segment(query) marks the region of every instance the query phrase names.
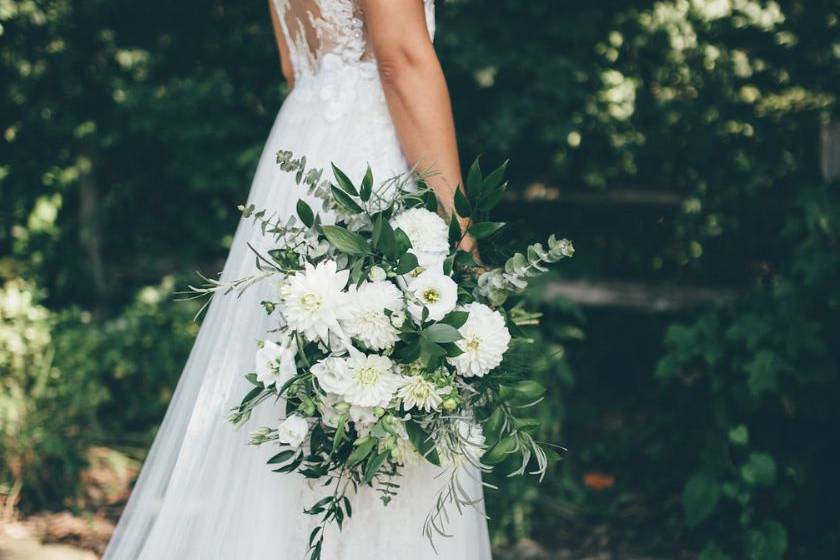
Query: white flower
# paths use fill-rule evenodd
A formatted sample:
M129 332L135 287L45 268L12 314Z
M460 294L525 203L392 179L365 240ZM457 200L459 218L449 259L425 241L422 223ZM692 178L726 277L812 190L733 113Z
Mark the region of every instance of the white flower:
M466 377L483 376L501 363L503 355L507 350L511 337L501 314L485 305L478 303L472 303L464 308L470 313L466 321L459 330L462 338L454 343L464 352L456 357L448 358L449 362L454 365L459 374Z
M376 355L361 355L348 358L347 363L350 374L350 381L342 393L343 398L352 405L363 407L387 407L396 390L402 385L402 377L394 373L391 360L387 357Z
M449 251L448 227L444 220L435 213L423 208L412 208L399 214L392 219L391 224L394 228L399 228L406 234L412 245L410 252L416 256L420 268L442 274L443 270L443 263Z
M414 251L426 253L448 253L449 248L448 237L448 227L444 220L437 214L423 208L413 208L400 213L392 219L391 224L395 229L399 228L405 233L411 242Z
M399 333L386 313L386 310L392 313L401 310L403 306L402 294L394 284L388 281L366 282L351 292L352 304L349 319L342 323L348 335L361 341L369 348L376 350L383 350L391 347L397 342Z
M314 266L307 263L304 270L288 278L281 288L280 293L282 300L282 311L290 329L302 333L307 340L328 343L330 331L340 337L344 334L339 324L339 320L348 318L349 304L348 295L343 291L349 276L349 270L337 271L336 261L328 260Z
M322 389L328 393L332 393L338 395L342 395L347 389L352 381L346 359L335 357L328 357L312 366L311 371Z
M438 321L455 308L457 301L457 285L450 277L431 271L427 271L410 280L408 284L408 292L414 295L418 301L409 301L409 311L413 318L419 323L422 317L423 306L429 309L428 320Z
M299 415L293 415L286 418L280 425L278 429L278 442L287 444L294 449L299 448L305 439L308 433L309 427L307 420Z
M388 445L392 460L398 464L405 466L410 466L418 464L424 459L410 441L403 425L399 424L397 429L398 435L393 437L393 441Z
M405 410L409 410L413 408L426 411L438 410L442 401L442 397L452 391L450 387L441 388L419 376L406 377L405 384L398 390L398 396L402 399Z
M267 387L275 383L278 389L296 374L297 370L295 359L296 353L293 347L293 343L289 337L282 337L279 344L271 341L264 341L256 354L256 370L257 380Z
M406 317L404 310L400 309L400 310L393 312L390 317L390 321L393 326L398 329L402 327L405 321Z
M371 407L358 406L354 405L348 410L351 421L353 422L357 429L364 427L368 427L375 423L378 420Z

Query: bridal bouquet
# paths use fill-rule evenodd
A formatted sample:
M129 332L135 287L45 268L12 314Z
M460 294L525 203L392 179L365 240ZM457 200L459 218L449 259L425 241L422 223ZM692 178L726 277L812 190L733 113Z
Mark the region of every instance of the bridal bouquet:
M259 225L264 244L253 248L258 266L254 275L231 282L212 281L203 291L243 290L260 280L271 279L278 288L261 304L271 319L271 328L258 345L254 370L245 376L253 387L229 416L237 427L248 420L256 406L275 406L283 420L276 426L264 426L251 433L252 445L272 444L278 451L267 461L276 473L295 473L330 484L333 491L305 511L320 518L309 539L310 559L320 558L326 524L334 522L340 527L352 511L349 496L360 484L375 487L386 505L398 491L401 470L425 460L439 466L449 475L423 528L424 535L444 534L444 508L451 502L459 508L474 501L458 481L459 473L485 471L513 456L520 466L512 475L530 471L543 475L553 450L532 437L538 423L525 415L529 406L539 401L545 389L525 373L506 366L508 351L516 344L526 344L520 326L534 323L539 316L511 302L546 265L573 255L572 243L550 237L546 246L535 244L509 258L503 268L483 271L470 253L456 249L467 233L480 240L496 233L504 224L485 219L505 193L504 165L484 176L477 162L469 170L465 193L456 192L455 212L448 223L439 216L437 198L419 173L410 173L376 184L369 168L359 184L333 165L331 179L321 170L307 168L306 160L281 150L276 160L318 204L316 210L301 197L292 218L279 219L249 205L241 210Z

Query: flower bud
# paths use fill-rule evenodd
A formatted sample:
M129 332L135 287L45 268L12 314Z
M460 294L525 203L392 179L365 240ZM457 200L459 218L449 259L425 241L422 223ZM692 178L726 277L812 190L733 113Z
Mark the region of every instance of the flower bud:
M457 408L458 404L457 400L451 397L444 400L442 404L443 409L448 412L452 412Z
M382 281L386 279L386 274L385 270L378 266L373 266L369 273L369 279L374 282L378 281Z

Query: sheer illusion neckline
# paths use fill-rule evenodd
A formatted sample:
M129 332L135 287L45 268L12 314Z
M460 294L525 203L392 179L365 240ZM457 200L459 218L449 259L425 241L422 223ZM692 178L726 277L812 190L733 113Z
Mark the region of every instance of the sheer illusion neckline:
M359 0L273 0L284 37L289 50L292 67L296 78L328 71L338 65L357 65L367 63L376 64L366 33L363 10ZM429 34L433 38L435 25L433 0L423 0Z

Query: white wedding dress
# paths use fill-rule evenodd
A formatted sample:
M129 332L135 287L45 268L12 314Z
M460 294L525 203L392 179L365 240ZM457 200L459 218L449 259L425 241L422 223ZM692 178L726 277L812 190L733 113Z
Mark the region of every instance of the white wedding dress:
M273 473L265 461L274 453L272 446L248 447L249 431L258 425L276 425L283 411L265 403L245 427L236 432L225 416L250 387L242 375L253 370L256 341L264 337L269 322L259 303L273 286L257 285L240 297L218 294L214 297L170 405L127 506L104 556L109 560L209 560L304 559L315 518L302 512L325 491L296 474ZM310 167L326 167L333 161L358 181L368 162L380 181L407 169L384 98L375 63L366 39L364 17L356 0L274 0L289 47L296 77L295 86L278 114L258 166L249 197L252 205L282 214L291 214L302 191L275 163L275 153L282 148L307 157ZM481 505L458 512L451 506L448 527L451 537L436 537L437 554L422 534L423 522L445 480L435 466L427 465L407 469L399 495L386 507L372 489L365 487L352 497L353 515L341 531L329 525L322 555L323 560L486 560L491 558L487 528ZM223 274L225 280L241 278L254 270L254 258L246 243L258 241L259 234L249 222L240 222ZM478 478L461 477L474 497L483 494ZM425 0L428 28L433 33L434 17L432 0Z

